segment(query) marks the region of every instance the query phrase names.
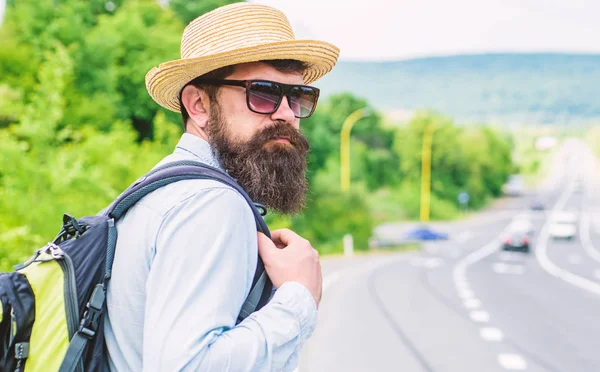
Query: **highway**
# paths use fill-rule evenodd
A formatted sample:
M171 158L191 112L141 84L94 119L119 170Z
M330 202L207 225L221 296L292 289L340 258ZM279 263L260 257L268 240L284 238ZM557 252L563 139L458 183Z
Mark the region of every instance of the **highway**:
M451 372L488 371L546 371L577 372L600 371L600 198L594 190L600 190L600 162L581 140L568 140L555 153L551 172L535 189L520 197L504 199L482 212L462 221L434 225L450 233L450 240L426 243L419 252L363 255L323 259L324 290L317 329L302 351L299 372L344 371L445 371ZM532 254L500 252L502 233L515 216L528 212L535 229ZM552 211L571 210L578 215L578 236L570 241L555 240L549 237L548 218ZM402 232L402 224L390 224L380 228L377 233L391 237ZM546 211L530 211L529 206L534 199L543 201ZM576 178L581 180L583 187L579 192L573 187Z

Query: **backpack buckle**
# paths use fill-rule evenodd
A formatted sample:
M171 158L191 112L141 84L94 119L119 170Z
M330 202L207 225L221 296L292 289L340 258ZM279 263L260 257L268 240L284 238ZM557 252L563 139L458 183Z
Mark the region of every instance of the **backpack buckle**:
M85 337L89 339L93 338L97 330L102 313L105 300L105 289L103 284L97 284L86 306L87 309L84 314L81 320L78 332Z
M267 210L266 206L260 203L254 202L255 207L256 207L259 212L262 217L263 215L263 217L267 215Z
M63 216L63 229L67 235L75 236L77 238L85 232L87 228L84 224L79 223L74 217L66 213Z

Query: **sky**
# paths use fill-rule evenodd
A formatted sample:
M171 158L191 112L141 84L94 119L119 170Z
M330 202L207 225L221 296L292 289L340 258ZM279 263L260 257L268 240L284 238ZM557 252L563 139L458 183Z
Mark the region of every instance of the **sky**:
M505 52L533 52L600 53L600 0L251 0L251 2L266 4L282 10L288 16L297 39L317 39L331 42L341 49L340 60L368 60L372 61L395 60L432 56L461 54Z

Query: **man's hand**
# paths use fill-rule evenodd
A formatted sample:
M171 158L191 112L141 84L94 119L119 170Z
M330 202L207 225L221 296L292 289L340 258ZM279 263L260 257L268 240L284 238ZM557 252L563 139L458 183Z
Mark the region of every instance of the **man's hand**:
M263 234L258 232L258 250L265 266L265 269L275 287L278 288L285 282L297 282L305 286L313 296L318 307L320 302L322 293L322 275L318 252L311 246L310 242L292 231L288 229L281 229L271 232L272 240Z

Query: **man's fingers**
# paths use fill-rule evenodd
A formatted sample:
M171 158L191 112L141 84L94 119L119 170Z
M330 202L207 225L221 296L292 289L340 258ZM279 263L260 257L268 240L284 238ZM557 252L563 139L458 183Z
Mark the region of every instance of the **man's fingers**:
M272 231L271 234L273 242L275 242L278 246L283 247L288 246L291 242L291 241L295 239L300 238L298 234L289 229L277 229L279 230Z
M276 249L277 249L274 243L267 236L260 232L258 232L258 250L259 254L263 259L264 261L265 256L268 256L271 250Z

